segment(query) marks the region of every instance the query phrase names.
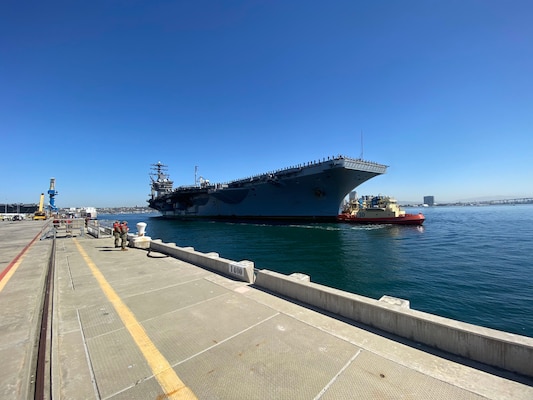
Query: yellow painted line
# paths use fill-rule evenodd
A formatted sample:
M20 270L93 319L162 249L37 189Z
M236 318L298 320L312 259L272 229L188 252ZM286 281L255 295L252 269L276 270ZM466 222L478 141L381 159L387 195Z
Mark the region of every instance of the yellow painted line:
M10 268L5 274L0 281L0 292L2 291L21 263L24 257L25 256L22 256L18 258L18 259Z
M89 267L93 275L98 282L105 295L112 304L135 342L142 353L165 394L166 398L179 400L186 399L198 399L195 395L181 380L174 371L169 363L150 339L141 325L137 320L131 311L114 290L94 263L76 239L73 240L78 250Z

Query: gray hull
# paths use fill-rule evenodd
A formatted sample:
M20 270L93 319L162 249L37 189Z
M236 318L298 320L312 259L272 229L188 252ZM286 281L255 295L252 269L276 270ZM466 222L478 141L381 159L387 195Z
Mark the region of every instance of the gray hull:
M335 219L338 214L341 203L348 193L367 180L386 172L386 166L370 162L343 157L338 157L330 159L290 168L235 181L225 185L211 185L200 187L181 187L154 197L149 200L150 207L160 211L165 217L182 218L230 218L263 219Z

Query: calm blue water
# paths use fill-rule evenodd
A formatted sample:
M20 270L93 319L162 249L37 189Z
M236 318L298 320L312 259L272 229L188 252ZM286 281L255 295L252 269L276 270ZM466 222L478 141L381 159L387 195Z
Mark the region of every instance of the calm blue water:
M518 206L442 207L405 210L409 212L425 212L426 221L423 227L379 226L365 226L331 223L274 225L203 221L175 221L163 219L154 214L100 215L100 219L127 219L133 232L138 221L147 222L147 236L182 246L191 246L202 252L214 251L229 259L254 261L256 268L272 270L286 274L300 272L310 275L311 281L377 299L385 294L409 300L414 309L496 329L533 337L533 256L533 205Z

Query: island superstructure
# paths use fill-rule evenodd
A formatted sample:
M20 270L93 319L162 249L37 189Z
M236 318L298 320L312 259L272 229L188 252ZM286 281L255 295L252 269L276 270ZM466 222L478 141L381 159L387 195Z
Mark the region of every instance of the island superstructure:
M165 165L160 162L152 165L151 184L152 192L148 202L150 207L161 212L163 216L173 218L217 218L299 220L335 220L339 212L340 205L348 193L364 182L386 172L387 166L373 162L342 156L334 156L306 163L221 184L217 183L213 184L202 178L192 186L181 186L174 189Z

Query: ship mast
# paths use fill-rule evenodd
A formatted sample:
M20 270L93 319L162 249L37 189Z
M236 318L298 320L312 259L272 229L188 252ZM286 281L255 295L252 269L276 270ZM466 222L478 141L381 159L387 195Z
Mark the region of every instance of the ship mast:
M363 146L363 132L361 128L360 141L361 139L361 150L360 159L363 160L364 147Z

